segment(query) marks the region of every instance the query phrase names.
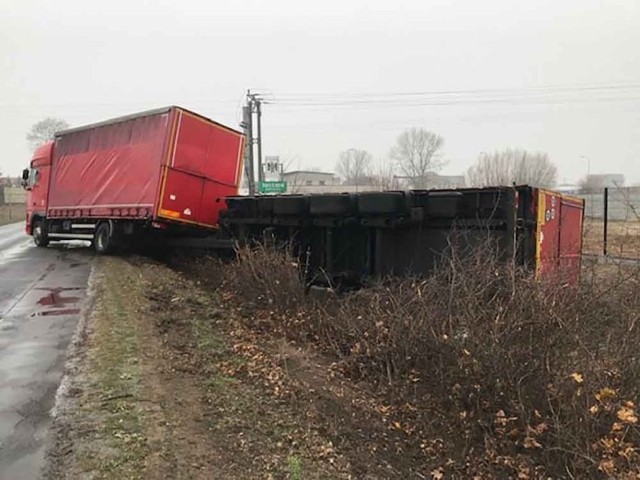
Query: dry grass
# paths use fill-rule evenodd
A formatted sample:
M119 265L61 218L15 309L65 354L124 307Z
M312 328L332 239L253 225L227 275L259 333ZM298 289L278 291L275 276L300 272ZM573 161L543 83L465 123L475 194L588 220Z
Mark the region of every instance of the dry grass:
M640 221L608 221L607 249L608 255L633 258L640 258ZM600 255L603 254L604 235L604 222L599 219L588 219L585 219L583 235L583 253Z
M261 248L241 251L237 261L223 269L227 289L254 313L244 316L255 331L285 336L298 344L314 345L335 359L334 368L356 381L372 386L387 406L382 414L389 416L389 424L406 436L400 450L417 456L425 474L436 472L465 477L476 475L495 478L620 476L640 472L640 437L636 407L640 390L640 369L638 312L640 308L640 271L628 269L611 274L604 283L593 271L578 288L534 281L528 273L497 262L486 250L467 259L455 258L426 278L385 281L372 288L318 302L304 296L295 261L283 253Z

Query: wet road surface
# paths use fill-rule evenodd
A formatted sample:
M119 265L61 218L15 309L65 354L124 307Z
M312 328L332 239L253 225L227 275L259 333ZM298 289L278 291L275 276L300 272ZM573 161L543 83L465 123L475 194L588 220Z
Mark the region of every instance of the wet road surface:
M48 428L51 420L50 411L54 404L56 390L60 382L68 346L83 309L92 255L89 249L71 245L51 246L45 249L35 247L23 231L23 223L0 226L0 480L38 478L44 462Z

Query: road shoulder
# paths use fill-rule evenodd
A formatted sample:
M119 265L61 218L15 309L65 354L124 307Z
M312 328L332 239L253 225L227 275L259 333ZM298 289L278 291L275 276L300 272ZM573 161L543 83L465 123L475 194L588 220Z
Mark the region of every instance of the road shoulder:
M53 431L54 441L48 455L47 478L349 478L349 464L334 451L332 440L319 429L311 428L304 404L296 400L296 394L282 395L284 387L283 368L269 368L267 356L237 332L233 309L224 309L224 301L178 273L163 266L135 258L101 257L95 263L92 290L94 301L93 309L77 332L58 401Z

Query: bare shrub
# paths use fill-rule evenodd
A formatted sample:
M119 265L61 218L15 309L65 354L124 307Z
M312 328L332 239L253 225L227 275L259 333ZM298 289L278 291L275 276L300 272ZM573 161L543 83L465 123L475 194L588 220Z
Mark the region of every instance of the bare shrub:
M266 307L273 310L286 312L298 308L305 303L305 298L303 284L300 278L300 271L298 263L288 249L280 250L273 249L266 245L261 244L249 247L238 248L236 261L225 272L225 277L228 284L242 299L254 305Z
M304 297L296 262L287 252L274 252L262 247L240 251L238 260L228 268L234 293L268 308L271 325L297 341L311 341L332 355L350 378L376 386L381 397L398 408L398 425L407 425L407 442L439 440L442 448L425 451L426 456L441 458L444 470L459 476L481 473L495 477L615 477L640 471L637 400L640 393L640 325L640 274L633 268L605 272L607 281L592 273L577 287L554 282L536 282L529 272L498 261L493 248L483 248L474 255L450 255L432 274L424 278L389 279L368 288L319 303Z

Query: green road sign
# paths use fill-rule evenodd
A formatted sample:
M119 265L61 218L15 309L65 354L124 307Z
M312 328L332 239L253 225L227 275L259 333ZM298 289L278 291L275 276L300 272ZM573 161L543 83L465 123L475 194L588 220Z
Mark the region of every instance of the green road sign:
M286 192L287 188L287 182L283 181L264 181L259 183L259 193L282 193Z

